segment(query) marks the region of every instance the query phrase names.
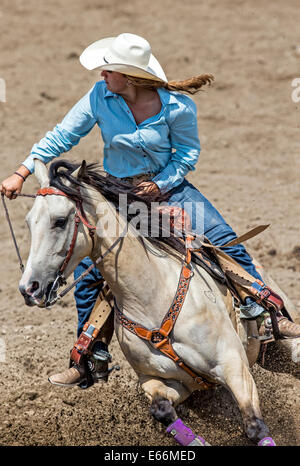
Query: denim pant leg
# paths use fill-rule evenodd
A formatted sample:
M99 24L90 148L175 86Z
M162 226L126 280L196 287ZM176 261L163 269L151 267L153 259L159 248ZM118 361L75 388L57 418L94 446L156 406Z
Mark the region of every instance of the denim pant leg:
M237 236L230 226L227 224L221 215L211 203L190 183L186 179L181 184L170 192L171 196L167 202L184 208L191 218L193 231L200 235L204 234L213 244L218 244L222 245L236 238ZM261 276L257 271L250 257L242 243L222 250L234 259L249 273L253 276L263 281Z
M102 274L95 268L76 285L74 294L78 315L78 321L77 336L79 336L86 321L88 320L98 296L98 295L102 288L102 283L96 286L88 287L88 285L92 285L102 279ZM86 271L89 266L93 263L89 257L85 257L79 264L74 272L74 279L77 279L82 273Z

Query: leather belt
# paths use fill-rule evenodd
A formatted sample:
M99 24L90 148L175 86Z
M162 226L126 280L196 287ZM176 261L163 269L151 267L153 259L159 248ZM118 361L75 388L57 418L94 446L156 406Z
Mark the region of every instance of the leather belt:
M115 180L122 181L132 184L133 186L137 186L139 183L149 181L155 176L155 173L146 173L137 175L130 177L116 177L108 173L107 173L106 177L109 179Z

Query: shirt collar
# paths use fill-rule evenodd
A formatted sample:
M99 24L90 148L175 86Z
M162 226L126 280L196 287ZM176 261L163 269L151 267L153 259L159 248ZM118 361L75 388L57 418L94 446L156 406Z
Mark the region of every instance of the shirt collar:
M114 93L107 89L106 85L105 83L104 90L104 95L105 99L107 97L113 97L119 95L115 93Z
M178 100L175 92L171 92L166 89L162 88L158 88L157 90L159 94L163 106L174 104L178 104Z
M178 104L178 100L175 92L171 92L163 88L158 88L157 90L161 100L163 106L174 104ZM114 93L107 89L106 85L105 84L104 93L104 97L116 97L119 95L115 93Z

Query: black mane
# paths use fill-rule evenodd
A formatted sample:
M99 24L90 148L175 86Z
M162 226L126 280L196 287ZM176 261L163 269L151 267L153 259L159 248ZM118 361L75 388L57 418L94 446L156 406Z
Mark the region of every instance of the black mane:
M99 192L119 210L119 194L127 194L127 205L129 206L132 202L141 201L147 205L148 215L148 225L150 230L151 223L150 219L151 211L151 201L159 202L166 201L167 197L163 195L159 197L140 197L135 192L136 188L120 179L115 179L107 178L105 172L98 163L87 164L83 174L79 179L71 174L82 165L74 163L65 160L56 160L50 166L49 174L50 176L50 185L66 193L72 200L81 202L84 200L78 188L83 187L87 185L94 188ZM160 221L158 227L158 231L155 236L151 236L151 232L149 229L146 239L163 251L176 256L179 254L185 254L185 245L171 230L169 235L165 234L164 225L160 217ZM130 222L136 215L127 214L127 221ZM65 184L66 180L70 182L70 186Z

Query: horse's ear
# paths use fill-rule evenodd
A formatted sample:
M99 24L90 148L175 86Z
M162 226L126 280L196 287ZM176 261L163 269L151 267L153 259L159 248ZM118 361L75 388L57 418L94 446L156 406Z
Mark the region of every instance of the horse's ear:
M50 183L50 180L48 170L46 166L42 161L38 159L34 159L34 172L37 179L41 187L48 187Z
M72 174L72 176L77 178L78 182L79 180L80 182L85 175L86 171L86 162L87 161L83 160L81 166L75 170Z

